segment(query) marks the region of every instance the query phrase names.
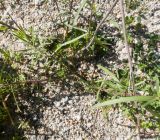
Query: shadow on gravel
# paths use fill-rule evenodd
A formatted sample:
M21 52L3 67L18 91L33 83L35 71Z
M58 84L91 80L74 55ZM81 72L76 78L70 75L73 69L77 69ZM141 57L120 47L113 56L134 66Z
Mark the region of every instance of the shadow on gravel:
M88 79L83 74L78 73L78 67L79 68L81 64L81 62L89 64L88 65L89 68L91 64L95 67L97 67L97 64L107 65L109 66L110 65L110 61L116 61L117 57L114 46L115 46L115 42L114 41L109 39L107 42L111 41L109 46L108 44L105 49L103 48L98 48L101 46L97 45L95 49L94 47L95 50L91 56L87 57L85 55L85 51L83 57L77 58L76 57L72 59L73 66L71 66L69 74L67 78L68 80L66 83L66 79L62 80L58 79L58 78L53 76L53 74L47 76L51 78L50 79L49 82L45 81L44 82L30 83L25 84L23 87L19 96L20 107L22 112L19 115L22 120L28 123L28 124L31 129L23 128L26 129L25 134L26 135L30 136L35 139L40 139L40 137L45 140L46 139L47 140L49 137L54 136L57 138L61 138L62 136L63 135L59 136L59 133L52 130L46 126L41 121L44 116L44 112L49 108L55 107L56 108L55 102L59 102L62 98L69 98L72 100L75 96L79 96L80 97L83 93L83 96L93 95L93 93L84 93L84 88L77 80L73 75L73 73L77 73L81 78ZM52 85L52 89L44 91L44 88L48 86L50 84ZM82 125L82 129L84 129L89 136L93 136L92 135L89 131L85 130ZM65 114L65 113L62 108L61 114ZM40 129L43 129L43 132L39 132ZM81 73L87 73L82 71L81 71ZM62 138L65 139L67 138Z
M72 98L75 96L81 96L83 92L83 88L79 83L72 85L70 82L74 80L71 75L68 82L61 80L57 79L57 81L55 77L52 77L52 84L53 84L55 88L51 91L48 90L45 92L42 90L49 84L46 82L28 83L24 85L22 89L21 87L21 92L19 95L19 100L20 104L19 105L21 109L22 112L18 114L23 121L28 123L29 127L30 125L31 130L26 130L29 129L24 127L24 131L26 128L25 135L32 136L34 136L35 139L39 140L41 136L42 140L49 139L49 137L54 136L57 138L61 138L63 137L59 135L59 133L54 131L46 126L41 122L41 118L45 117L44 116L44 111L46 111L48 107L53 108L51 107L55 106L55 102L57 102L66 97ZM157 71L159 64L157 52L158 52L158 38L159 36L155 34L149 33L144 36L148 41L148 48L147 53L143 53L147 50L144 50L144 45L141 40L139 44L134 44L135 46L134 50L135 52L134 57L140 57L142 63L138 64L140 65L143 63L147 65L143 65L142 70L146 71L146 72L150 70L151 69ZM109 48L108 52L104 55L100 57L98 55L94 55L94 57L90 57L90 59L83 59L80 61L85 61L96 66L98 64L100 64L104 66L110 66L110 62L119 61L115 51L113 47ZM81 63L77 59L77 66ZM44 131L40 133L39 130L41 129L45 130ZM77 94L75 94L72 92L73 90L77 92ZM84 96L88 94L90 94L91 93L86 93L82 95ZM91 136L90 132L86 132L87 134ZM62 111L59 111L63 114L66 114ZM85 132L85 130L82 125L82 130L83 128ZM58 91L55 90L58 88ZM148 138L151 136L147 136Z
M17 111L17 106L16 102L17 94L19 94L19 88L18 84L12 84L15 83L18 79L18 75L17 70L14 69L9 62L11 61L4 61L1 57L0 60L0 139L5 140L10 140L14 138L23 138L23 130L18 128L19 122L19 117ZM7 57L7 54L6 55Z
M81 96L83 92L83 97L93 93L85 93L82 85L77 82L76 84L70 84L74 80L70 75L68 82L56 78L51 76L51 81L47 82L48 81L38 81L34 83L31 82L20 85L15 86L14 88L16 92L16 96L19 103L18 104L22 112L16 112L17 109L13 97L9 96L7 100L7 105L10 110L11 108L11 115L16 123L15 127L11 124L9 118L8 118L0 124L0 139L9 139L13 137L17 138L22 139L24 134L23 130L25 131L25 135L34 135L35 139L39 140L38 136L42 136L44 140L48 140L50 136L56 136L58 139L59 135L58 133L45 126L41 120L44 116L44 111L49 107L55 106L55 102L59 101L63 98L67 97L72 98L75 96ZM140 57L140 63L138 64L144 72L150 72L152 69L154 74L159 67L159 63L160 57L158 53L160 48L158 48L160 43L159 35L152 33L143 33L147 30L139 31L139 34L137 34L137 29L131 28L132 32L136 38L139 38L139 42L137 44L133 44L134 46L134 59L138 62ZM73 64L75 64L74 70L77 70L81 62L86 62L92 64L96 67L98 63L99 64L109 67L113 62L118 63L122 63L118 59L118 57L115 50L116 46L116 41L112 39L106 41L104 36L104 44L99 44L97 44L91 57L78 58L74 58ZM17 77L17 71L15 70L8 64L4 66L3 59L0 63L0 71L1 77L7 74L13 73L9 76L10 81L7 84L10 82L15 82L13 77ZM10 89L4 89L0 94L0 101L4 95L3 99L10 94ZM49 82L55 89L44 91L44 87L48 86ZM148 49L144 49L146 44L143 43L143 38L149 41L147 45ZM0 106L0 110L3 114L3 105L1 100ZM43 133L39 133L39 129L43 129L41 128L45 129ZM106 42L111 45L104 46ZM87 135L92 135L89 131ZM82 129L86 130L85 129L82 125ZM5 79L2 84L6 82ZM31 129L30 131L28 125ZM160 74L160 71L157 73ZM135 34L134 30L136 30ZM101 45L103 45L102 49ZM85 75L81 75L82 77ZM63 111L60 113L64 113ZM98 35L101 36L101 34ZM85 57L85 51L84 54ZM1 122L1 117L0 121Z
M49 109L47 108L52 108L53 106L58 109L61 114L65 115L65 113L63 109L61 111L60 109L56 107L55 103L58 102L60 102L62 98L66 98L66 97L71 99L75 97L73 96L80 96L83 94L83 96L86 96L90 94L90 93L80 93L81 89L74 89L76 88L72 85L69 85L69 83L65 84L64 82L59 88L59 92L57 93L53 91L50 95L47 93L42 93L42 91L41 89L44 85L40 83L36 85L34 85L34 92L31 93L30 91L23 91L25 93L22 93L20 99L21 97L20 103L21 101L21 107L22 111L20 115L29 125L32 130L26 131L25 130L25 135L26 135L33 138L38 140L41 139L45 140L49 139L49 137L53 136L57 138L62 138L62 137L63 136L58 134L60 133L54 131L43 124L44 123L40 121L44 116L44 112ZM43 132L39 132L40 129L43 129ZM28 87L30 87L33 85L28 85ZM75 94L76 90L78 92ZM25 88L28 89L30 90L30 88ZM74 90L74 93L71 92ZM64 139L66 139L67 138L63 138Z

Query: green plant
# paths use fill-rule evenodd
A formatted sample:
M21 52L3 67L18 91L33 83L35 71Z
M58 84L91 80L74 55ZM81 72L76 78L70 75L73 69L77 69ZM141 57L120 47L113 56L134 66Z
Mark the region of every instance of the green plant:
M125 0L127 8L127 10L135 10L139 5L140 7L141 2L138 0Z
M18 87L17 85L11 85L18 80L18 78L17 71L10 65L12 65L12 61L10 56L10 52L9 51L5 51L1 49L1 53L2 57L0 60L0 122L1 120L0 127L0 136L3 135L2 132L5 134L6 130L15 126L15 122L14 119L15 119L12 115L13 111L15 114L15 110L20 111L16 96L17 91Z
M142 38L143 31L147 28L141 24L141 15L135 18L133 14L125 17L124 13L123 1L121 1L121 9L123 21L123 30L126 49L128 50L129 69L125 67L115 70L113 73L109 70L100 65L97 66L106 73L106 77L95 81L93 80L87 80L87 76L82 73L84 72L79 73L77 69L81 62L88 62L92 58L97 62L99 59L94 58L103 58L115 42L115 38L112 36L102 34L99 30L101 26L109 16L119 0L115 0L108 12L103 17L103 13L99 13L95 3L92 3L86 0L82 0L79 7L74 15L73 1L73 0L69 1L62 1L70 6L64 12L60 11L57 1L55 1L57 9L60 15L60 19L61 23L56 23L63 28L66 33L65 35L55 35L44 38L40 36L37 36L33 28L25 29L14 22L17 27L10 26L0 20L0 32L5 32L10 31L12 35L23 42L26 48L17 53L13 53L0 49L0 52L3 56L3 65L0 69L0 83L2 87L0 90L0 102L1 100L0 109L0 121L4 122L8 117L14 126L14 120L11 113L10 115L10 110L6 108L4 100L12 96L14 106L20 113L20 108L16 98L21 85L22 91L31 91L35 92L39 90L48 92L42 84L37 87L37 82L46 81L50 84L67 81L69 79L75 82L80 83L85 87L91 90L92 92L97 91L97 101L100 102L93 107L101 107L115 105L119 107L130 117L139 125L145 128L159 128L159 116L158 111L160 107L159 101L160 97L159 86L159 77L155 79L151 78L152 77L159 74L159 64L156 62L159 60L159 56L155 53L156 45L159 39L159 35L153 34L145 34L146 38ZM86 25L79 25L79 20L81 18L81 13L85 7L89 6L91 13L90 18L85 21L87 21ZM140 1L136 0L126 0L126 3L128 11L135 9L140 6ZM115 20L108 21L120 32L120 26ZM21 121L18 128L26 128L29 122ZM147 39L149 48L146 51L144 48L144 39ZM134 46L133 49L132 55L129 53L130 45ZM137 114L147 119L147 121L136 117ZM15 75L8 73L8 69L14 71ZM142 73L139 75L134 74L134 72L139 71ZM19 136L15 135L12 139L19 139ZM32 85L29 90L27 88L30 82ZM66 19L62 18L64 14L68 15ZM94 16L95 20L91 21ZM25 66L25 70L21 68ZM98 24L97 21L101 21Z
M139 135L140 133L140 127L154 129L155 130L159 129L160 116L158 115L159 105L160 96L159 95L159 56L157 56L156 51L157 43L159 36L150 34L147 36L153 36L148 40L149 47L145 51L142 38L144 37L146 27L141 24L141 17L135 18L133 16L129 16L125 17L124 12L123 1L121 1L121 10L122 14L123 26L124 40L128 55L128 59L129 69L123 69L125 70L119 69L113 73L107 69L99 65L98 66L106 75L106 77L97 81L96 82L95 86L98 86L94 89L97 90L97 99L98 103L94 106L95 108L100 107L112 106L113 105L121 109L125 112L134 120L138 130ZM135 46L132 52L133 58L129 50L130 45ZM135 40L138 40L138 43L133 44ZM136 71L140 71L140 74L134 73ZM149 66L153 66L151 70ZM150 78L154 76L157 78ZM133 65L133 59L135 63ZM145 118L148 121L145 122ZM142 116L138 118L137 116ZM144 56L145 53L145 58Z
M159 80L156 76L156 81L152 80L147 80L147 78L143 77L136 77L135 80L137 83L135 84L136 92L138 96L134 96L129 93L128 90L128 74L129 73L124 70L117 70L120 72L117 72L117 76L111 72L107 69L99 65L99 69L100 68L105 72L109 79L107 81L106 78L96 81L101 83L101 86L97 93L97 100L101 102L93 106L96 107L94 108L109 106L117 104L121 104L120 108L122 109L127 107L128 111L129 110L131 116L132 112L136 110L135 105L134 107L134 102L139 102L139 110L143 117L148 118L147 113L148 112L152 113L151 114L152 120L151 120L147 122L142 121L142 126L144 126L144 122L146 125L145 126L149 123L153 123L153 120L157 122L157 125L153 127L158 127L159 129L159 123L160 115L158 114L160 106L159 102L160 98ZM108 98L102 98L101 93L106 94L104 95ZM127 104L125 103L130 104L129 108L125 105ZM158 117L159 119L155 119ZM147 126L150 128L152 127ZM125 74L125 75L122 74L126 73Z

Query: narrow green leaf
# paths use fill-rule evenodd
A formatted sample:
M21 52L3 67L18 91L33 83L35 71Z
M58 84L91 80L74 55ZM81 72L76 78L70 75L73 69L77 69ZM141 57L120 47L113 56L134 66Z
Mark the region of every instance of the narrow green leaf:
M135 87L137 87L145 83L145 81L142 81L136 84L135 83Z
M5 31L9 29L5 26L0 26L0 31Z
M64 43L59 45L55 51L56 53L58 51L63 47L72 43L73 43L78 40L86 36L88 33L86 33L82 35L75 38Z
M118 78L111 72L107 69L104 67L100 65L96 65L101 69L114 80L114 81L119 82Z
M67 24L65 24L67 27L81 31L82 31L86 33L87 33L87 30L85 30L81 28L77 27Z
M31 39L30 35L27 34L25 30L24 30L21 26L19 30L14 30L12 33L14 36L23 41L27 43L30 43Z
M107 80L103 79L100 79L95 81L97 83L99 83Z
M9 51L5 51L4 49L0 48L0 52L4 57L5 59L9 59L10 58L10 54Z
M156 100L158 99L156 98L154 98L150 100L143 104L142 107L146 107L148 105L152 103Z
M121 89L119 90L122 90L122 85L118 84L120 83L115 83L111 81L107 80L109 81L105 80L107 81L104 81L104 84L109 86L111 88L117 91L117 90Z
M148 111L154 116L158 116L156 117L160 118L160 113L155 110L151 109L153 108L145 107L147 108L147 112Z
M107 106L112 105L119 103L125 103L135 101L140 102L147 101L151 100L155 98L155 96L134 96L130 97L122 97L118 99L109 100L102 103L99 103L93 106L95 108Z
M74 25L78 24L77 23L78 18L81 11L84 7L87 1L88 0L82 0L80 4L80 6L75 16L75 18L73 24Z
M100 96L99 98L101 90L104 84L104 81L103 81L98 89L96 96L96 99L99 100Z

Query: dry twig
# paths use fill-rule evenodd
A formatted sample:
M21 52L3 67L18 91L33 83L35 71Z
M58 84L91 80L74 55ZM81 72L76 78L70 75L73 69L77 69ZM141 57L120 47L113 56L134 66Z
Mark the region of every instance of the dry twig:
M87 46L82 49L82 51L88 49L91 45L93 42L98 31L100 27L103 23L108 17L116 5L118 1L119 0L115 0L113 4L109 10L101 21L97 26L92 38L91 39Z
M135 88L134 75L133 66L131 54L129 45L127 39L127 34L125 20L125 16L124 5L124 1L122 0L120 0L120 8L122 16L122 18L123 31L125 46L127 51L128 57L128 62L130 71L130 75L129 84L130 82L129 87L129 91L132 91L133 95L137 94L135 92ZM139 116L138 110L137 111L137 126L138 140L140 140L140 120L138 114ZM138 109L138 104L139 103L135 102L135 105L137 109Z

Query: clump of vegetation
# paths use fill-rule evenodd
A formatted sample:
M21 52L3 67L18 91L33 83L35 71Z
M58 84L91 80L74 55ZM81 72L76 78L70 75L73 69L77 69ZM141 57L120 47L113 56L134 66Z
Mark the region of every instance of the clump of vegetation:
M11 52L6 50L0 49L1 54L2 56L0 60L0 137L4 139L12 139L12 136L18 138L18 137L16 136L21 135L20 128L18 131L19 122L16 121L16 120L18 116L16 116L14 115L21 111L19 107L17 96L20 92L21 89L19 81L20 81L21 77L18 72L17 69L14 68L14 63L13 59L11 55ZM16 55L12 56L15 57L16 57Z
M140 128L156 130L154 131L156 132L160 130L160 117L159 113L160 105L159 101L160 99L159 76L160 72L159 61L159 56L157 53L157 46L160 36L153 33L146 33L146 28L141 22L141 16L137 17L124 15L124 7L123 0L121 0L121 7L123 26L123 35L120 34L115 37L113 34L105 34L100 31L101 26L111 13L118 1L116 0L115 1L109 11L103 16L98 14L94 2L93 4L86 0L82 0L79 8L74 16L74 19L70 18L62 23L61 23L66 33L45 38L37 36L33 28L25 29L16 23L16 27L12 27L0 20L0 31L5 32L10 31L13 36L20 40L25 44L26 48L18 52L11 52L0 48L0 53L2 56L0 60L0 129L0 135L3 135L4 131L4 127L9 126L20 130L26 128L26 121L13 117L13 114L21 114L21 105L18 103L22 93L32 90L32 92L39 90L47 92L42 81L53 82L69 79L76 81L83 89L90 89L91 92L97 92L97 104L93 107L103 107L115 105L123 111L130 118L134 121L140 134ZM114 69L110 70L100 65L97 66L107 75L101 78L95 75L94 79L87 78L87 76L77 70L81 62L89 62L94 60L97 64L104 56L111 54L112 46L115 45L117 38L124 40L128 54L128 59L129 69L124 61L123 68ZM86 5L90 7L92 15L87 25L79 25L78 20L81 12ZM132 10L141 5L139 1L126 0L127 9ZM114 30L120 31L120 27L117 22L111 22L114 23ZM15 131L13 135L13 139L19 139L19 131ZM92 17L94 17L101 22L92 21ZM32 87L27 85L34 84L33 89L27 89ZM73 1L70 4L70 11L71 13ZM134 46L130 54L130 46ZM37 89L37 83L41 83Z
M128 57L129 69L124 68L122 69L117 69L113 72L109 71L108 69L103 67L99 65L98 67L104 71L104 72L109 78L103 77L105 78L97 81L96 82L98 86L97 99L100 103L97 104L93 107L102 107L114 105L118 105L117 107L121 109L126 113L127 112L128 117L130 116L135 122L138 130L139 136L141 133L139 128L144 128L144 130L149 129L153 130L158 133L160 128L160 118L159 113L160 106L159 102L160 98L159 79L159 73L160 65L159 57L157 49L160 36L153 33L146 33L146 27L141 22L141 17L137 17L138 21L132 16L124 18L124 14L122 11L122 16L124 20L123 25L124 41L125 39L126 49L129 45L134 47L131 55L128 48ZM103 96L100 94L103 93Z

